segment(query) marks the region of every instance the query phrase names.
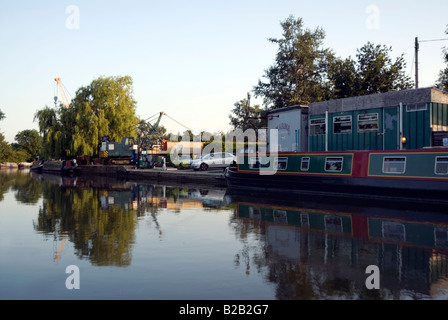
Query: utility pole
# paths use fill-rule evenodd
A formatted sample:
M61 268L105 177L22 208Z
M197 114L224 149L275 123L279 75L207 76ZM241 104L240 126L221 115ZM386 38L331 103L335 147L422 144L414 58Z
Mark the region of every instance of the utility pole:
M418 75L418 56L419 46L419 42L423 42L442 41L448 41L448 39L442 39L424 40L418 40L418 37L415 37L415 87L418 88L418 80L419 82Z
M418 88L418 56L419 46L418 37L415 37L415 88Z

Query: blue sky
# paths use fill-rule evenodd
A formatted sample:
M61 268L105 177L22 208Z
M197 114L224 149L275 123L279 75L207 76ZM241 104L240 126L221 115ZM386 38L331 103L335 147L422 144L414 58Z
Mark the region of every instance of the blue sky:
M305 26L311 29L322 27L326 33L325 46L332 49L340 57L356 56L356 50L368 42L393 46L392 57L405 53L408 75L414 78L414 37L424 40L446 39L448 1L442 1L291 1L287 0L167 1L97 1L60 0L22 1L2 2L0 14L0 108L7 116L0 124L0 130L11 143L17 132L38 127L33 120L35 112L47 105L52 107L55 90L55 77L60 77L70 96L74 97L76 90L100 76L132 76L134 83L134 96L137 101L137 114L144 119L162 111L194 131L206 130L212 132L230 130L228 117L235 102L245 98L274 60L277 48L266 39L282 37L280 23L290 15L303 18ZM448 41L421 42L419 54L419 87L432 86L445 65L442 58L442 47L448 46ZM171 133L181 132L186 129L165 116L161 122ZM70 9L73 5L79 14ZM253 98L252 103L262 102Z

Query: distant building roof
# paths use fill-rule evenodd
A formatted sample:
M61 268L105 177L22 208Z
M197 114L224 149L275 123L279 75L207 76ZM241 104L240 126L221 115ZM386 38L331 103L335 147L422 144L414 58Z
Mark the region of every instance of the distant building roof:
M310 103L309 108L309 114L312 115L322 114L326 112L339 112L357 110L361 110L397 106L401 103L404 105L420 103L428 103L432 102L437 103L448 104L448 93L433 87L429 87L427 88L422 88L412 89L367 95L344 98L332 100Z
M285 112L293 110L302 109L307 109L308 111L308 106L304 105L295 105L293 106L292 106L281 108L276 109L268 111L266 114L268 115L273 114Z

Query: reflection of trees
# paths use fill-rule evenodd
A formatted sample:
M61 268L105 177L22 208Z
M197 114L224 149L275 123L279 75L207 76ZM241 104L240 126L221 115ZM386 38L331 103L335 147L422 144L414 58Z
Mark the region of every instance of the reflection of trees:
M106 265L125 266L130 264L132 246L135 240L135 229L137 222L141 217L150 216L155 229L162 235L162 230L157 218L162 209L181 210L184 205L203 208L202 198L195 198L199 191L183 187L171 187L122 181L101 177L94 179L87 177L78 177L74 180L56 175L41 175L42 181L37 182L41 185L43 200L35 227L40 232L50 235L58 234L59 240L67 239L73 243L77 255L83 259L88 258L94 265Z
M15 197L17 201L26 204L36 204L40 198L42 190L40 184L37 180L32 178L28 173L28 171L14 170L4 170L0 172L0 201L2 201L5 193L11 189L15 191Z
M50 183L43 183L43 204L39 212L38 219L34 229L45 233L52 234L58 224L61 236L67 236L74 245L76 253L80 258L86 258L96 265L104 265L125 266L130 264L131 258L131 247L134 241L134 232L137 220L134 210L125 210L119 206L111 206L105 209L101 207L98 189L86 189L66 188Z
M4 198L4 194L6 194L9 190L14 181L14 177L13 177L9 174L5 171L0 171L0 200L1 202Z

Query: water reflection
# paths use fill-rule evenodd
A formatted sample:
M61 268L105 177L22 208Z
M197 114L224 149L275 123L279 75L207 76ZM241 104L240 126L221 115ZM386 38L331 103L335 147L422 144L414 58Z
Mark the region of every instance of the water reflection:
M201 186L168 186L102 177L73 177L17 171L0 171L0 207L6 193L12 191L18 204L38 205L38 211L33 223L34 232L54 241L54 262L58 262L65 246L72 245L76 258L89 261L92 266L130 267L133 262L139 222L148 218L157 232L162 235L159 220L164 213L220 211L233 212L229 217L228 226L239 246L228 259L232 269L224 274L238 270L246 277L255 277L265 284L274 285L272 296L279 300L314 299L439 299L448 297L448 216L443 208L410 208L403 205L381 206L377 203L358 205L333 201L318 201L312 198L289 200L271 199L267 196L229 195L226 190ZM367 290L365 283L367 277L365 270L368 265L377 265L381 273L380 290ZM220 295L212 296L198 287L198 299L219 299ZM252 298L239 295L238 289L227 286L228 294L237 299ZM215 242L202 244L220 252L219 238ZM222 281L222 273L216 279L211 281Z
M93 265L104 266L127 266L131 264L132 252L132 247L135 241L135 231L138 219L148 215L152 216L156 229L160 230L157 220L157 214L160 209L167 209L179 212L181 210L206 207L204 200L208 199L209 190L180 188L168 188L164 186L137 183L102 177L87 179L80 177L65 177L49 174L34 175L42 182L43 205L40 210L35 228L37 231L49 234L57 233L60 241L68 240L74 244L77 256L81 259L89 259Z
M417 212L377 207L362 208L345 205L341 209L329 204L319 203L320 210L310 203L302 203L303 206L293 206L262 204L254 198L251 202L246 199L237 204L236 215L243 225L241 229L255 231L264 237L263 260L259 252L254 254L253 263L257 269L268 268L268 280L277 283L277 299L397 299L446 298L448 290L448 216L439 212ZM381 277L381 290L367 290L365 282L368 275L364 272L369 265L379 266Z

